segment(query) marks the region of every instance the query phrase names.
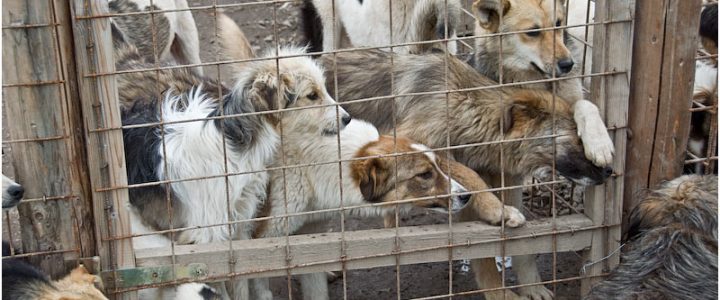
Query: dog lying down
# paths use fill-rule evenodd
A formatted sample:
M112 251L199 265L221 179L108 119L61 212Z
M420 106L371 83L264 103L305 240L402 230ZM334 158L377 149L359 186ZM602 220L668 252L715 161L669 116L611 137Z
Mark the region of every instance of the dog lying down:
M443 213L458 212L467 206L478 214L479 219L492 224L499 224L504 221L507 227L516 227L524 224L525 218L515 207L505 205L491 192L468 194L468 187L474 191L488 188L478 175L466 167L432 152L425 146L402 137L381 136L373 125L363 121L353 120L340 133L340 153L342 177L338 176L338 165L332 162L338 159L338 140L336 136L316 137L298 127L285 128L283 153L279 153L274 168L285 165L314 164L306 167L295 167L270 172L270 186L261 216L275 216L372 204L389 203L402 200L423 198L417 201L399 203L400 213L408 212L412 206L434 210ZM275 218L262 221L255 229L254 237L276 237L300 233L305 225L323 224L337 215L337 211L312 214L304 214L287 218ZM324 273L299 275L304 299L328 299L327 280ZM396 205L361 206L348 210L349 214L365 218L383 216L393 211ZM272 299L266 279L254 279L254 289L257 299ZM394 155L409 152L413 154Z
M2 280L2 299L25 300L108 300L96 287L94 283L101 283L98 277L91 274L81 265L72 270L70 274L59 280L55 281L51 281L48 276L41 271L36 267L20 259L10 258L4 257L11 252L8 244L3 241Z
M628 231L625 238L627 244L619 266L611 272L608 278L594 287L585 299L718 299L718 262L717 217L718 211L717 176L686 175L660 185L660 187L650 192L630 213Z

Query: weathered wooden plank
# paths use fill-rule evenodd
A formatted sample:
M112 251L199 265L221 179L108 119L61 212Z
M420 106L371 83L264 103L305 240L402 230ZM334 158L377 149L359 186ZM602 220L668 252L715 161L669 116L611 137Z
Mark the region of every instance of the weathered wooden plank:
M409 264L448 261L448 234L451 229L445 224L407 227L396 228L345 232L345 269L356 269L395 265L396 239L399 235L399 248L403 251L398 260L400 264ZM175 250L175 260L177 264L201 263L207 265L209 276L219 278L231 272L236 272L247 278L281 276L287 275L286 239L282 237L232 242L233 256L237 261L233 270L229 269L228 253L229 247L227 243L217 243L197 245L176 245ZM504 250L499 227L477 222L457 223L452 226L453 248L452 258L457 259L500 256L502 252L509 256L550 252L553 247L553 222L549 219L530 221L525 227L513 229L505 228ZM336 233L290 236L289 243L291 258L291 274L298 274L342 269L339 257L342 233ZM557 217L557 251L578 251L590 246L591 236L597 229L587 229L593 222L582 214ZM172 264L171 249L158 248L136 250L136 262L138 267L166 265Z
M87 160L94 200L93 204L97 245L103 271L135 266L131 239L108 241L103 240L112 237L130 235L129 216L126 210L128 202L127 188L105 192L95 192L100 188L127 185L122 133L118 130L93 133L86 131ZM107 1L72 0L71 5L75 43L77 70L80 96L86 129L91 129L121 126L117 87L113 76L86 77L88 74L113 72L115 68L109 18L75 19L76 16L108 14ZM136 293L126 293L117 297L124 299L136 299Z
M619 262L618 257L614 256L602 262L599 261L618 247L621 233L622 199L625 164L625 156L627 137L628 101L630 92L629 77L631 62L631 45L618 46L617 41L631 41L632 24L628 22L608 24L594 27L593 72L626 71L627 73L592 78L591 90L593 102L598 106L607 126L618 128L610 132L615 146L615 155L612 167L618 176L612 178L603 186L589 188L586 194L585 213L597 225L611 226L594 232L590 249L584 253L586 262L598 262L586 268L586 276L602 274L603 269L609 269ZM634 3L628 2L599 0L595 2L596 21L631 20ZM599 278L592 277L581 280L581 291L584 295Z
M28 84L24 86L3 87L3 105L6 110L8 130L11 140L62 137L68 133L65 114L67 101L62 82L66 80L62 71L55 32L50 25L23 29L3 29L3 84ZM60 197L73 195L78 191L71 185L78 182L71 171L74 158L68 146L71 141L67 138L61 138L35 142L11 143L16 180L25 186L25 198ZM22 250L27 253L42 251L75 249L79 246L75 237L71 200L65 199L42 202L23 203L19 205ZM16 26L30 24L53 24L52 6L50 1L3 1L3 26ZM32 262L54 276L64 275L71 266L64 261L78 258L77 251L30 258ZM38 85L37 82L57 82Z
M671 179L681 175L684 162L689 134L692 100L695 64L696 47L698 43L699 13L701 9L701 0L671 0L666 15L665 42L662 60L662 73L660 91L660 97L653 152L648 185L653 186L663 181Z
M662 1L639 1L635 10L644 12L636 17L633 70L631 84L634 88L631 97L630 112L644 112L630 114L630 128L633 136L628 145L628 175L624 195L625 200L624 209L626 215L637 202L637 192L663 181L680 175L684 158L689 129L691 99L694 76L694 59L701 0L686 1L668 0Z

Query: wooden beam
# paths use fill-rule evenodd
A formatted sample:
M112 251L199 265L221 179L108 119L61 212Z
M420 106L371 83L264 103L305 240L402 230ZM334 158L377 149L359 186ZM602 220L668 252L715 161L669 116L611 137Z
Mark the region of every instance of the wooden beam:
M699 24L700 0L666 0L662 1L646 0L638 0L636 10L641 13L636 15L633 55L633 73L631 79L632 92L630 102L629 126L633 136L628 145L628 171L624 194L624 215L636 205L638 192L651 187L664 180L671 179L681 174L689 131L692 94L692 87L694 79L694 62Z
M466 259L500 256L503 251L508 256L550 252L555 238L557 242L557 251L578 251L590 246L592 233L599 229L592 227L592 221L583 215L557 217L554 232L552 219L531 221L523 227L514 229L506 228L504 233L507 240L503 241L499 227L477 222L455 223L451 229L446 224L404 227L384 229L344 232L346 256L344 260L346 269L360 269L396 265L396 239L399 235L400 248L404 250L397 260L401 265L409 264L448 261L448 235L452 229L453 259ZM286 260L285 237L232 242L233 256L238 262L230 265L228 258L229 245L225 242L197 245L175 245L175 260L177 264L186 265L193 263L206 264L209 278L220 280L230 272L245 278L285 276L289 266L291 275L324 271L339 270L343 267L339 256L343 233L335 233L289 236L291 262ZM166 248L136 250L136 262L138 267L167 266L173 263L171 250Z
M63 197L59 200L37 201L19 204L22 250L26 253L59 250L72 250L80 247L76 232L77 228L74 218L74 196L83 197L81 179L74 166L76 157L72 126L67 118L68 106L68 78L63 67L65 62L60 56L66 49L57 42L73 38L64 31L56 31L53 25L24 28L6 28L2 30L3 42L2 73L4 85L14 85L3 87L3 102L10 140L40 139L50 138L42 141L29 141L10 144L16 178L25 188L25 198ZM3 1L3 27L22 25L55 24L52 1L21 1ZM28 258L54 277L64 275L73 266L65 262L78 259L80 252L68 252L61 254L44 255ZM82 236L83 242L94 243L92 237ZM88 201L86 197L78 202Z
M122 133L119 129L92 133L86 130L122 126L121 121L116 83L114 76L106 76L88 77L87 74L115 72L115 65L109 18L76 19L77 16L101 15L110 13L106 1L72 0L71 5L74 31L78 80L80 84L80 98L85 121L87 150L87 162L90 173L94 202L95 229L97 233L98 251L101 261L101 266L104 271L125 268L131 268L135 266L131 239L107 241L113 237L131 235L128 211L128 189L121 189L98 193L97 189L115 186L127 186L127 178ZM136 293L123 293L116 298L120 299L137 299Z
M615 75L593 77L591 88L592 100L598 107L605 120L607 126L618 128L610 132L615 146L615 156L612 166L617 176L610 179L604 185L590 188L586 192L585 212L595 225L605 225L604 229L593 232L591 249L584 253L585 263L598 262L587 267L584 275L595 276L615 266L619 261L618 255L612 256L602 262L600 261L618 247L621 236L622 203L627 135L628 102L630 91L629 81L631 60L631 45L618 45L617 41L630 41L632 32L632 22L619 22L594 27L592 73L618 71L626 71ZM632 19L633 2L598 0L595 2L596 22ZM589 277L581 281L581 293L586 294L594 283L601 279L597 277Z

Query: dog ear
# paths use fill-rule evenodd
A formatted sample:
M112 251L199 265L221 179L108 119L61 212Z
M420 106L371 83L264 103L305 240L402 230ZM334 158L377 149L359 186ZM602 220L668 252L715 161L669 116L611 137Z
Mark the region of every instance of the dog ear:
M476 0L472 6L473 13L478 21L478 24L485 29L491 32L497 32L499 26L501 11L503 16L506 14L510 7L510 4L508 0Z
M288 88L290 81L289 77L285 74L280 74L280 80L277 80L277 74L273 71L262 73L256 76L255 79L251 85L248 95L255 106L257 111L266 111L277 110L285 107L289 97L293 95Z
M384 187L388 178L385 174L386 170L385 165L381 158L366 159L368 160L356 161L353 165L353 171L364 199L369 202L376 203L382 200L380 196L384 193Z

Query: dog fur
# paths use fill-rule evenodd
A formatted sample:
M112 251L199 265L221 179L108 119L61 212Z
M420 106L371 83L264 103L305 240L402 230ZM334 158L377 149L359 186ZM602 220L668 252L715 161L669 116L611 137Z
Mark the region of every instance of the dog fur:
M548 30L489 37L476 39L476 53L472 62L478 71L496 81L500 81L500 72L502 68L502 81L506 83L513 82L521 82L580 74L580 68L576 66L574 56L568 46L575 42L562 30ZM564 25L565 11L562 1L500 0L476 0L472 7L477 20L475 33L477 37L488 34L550 28ZM597 107L591 102L584 99L581 80L576 78L556 81L555 93L573 105L574 115L579 135L583 141L586 157L601 167L610 165L614 152L614 147ZM524 84L523 87L542 89L553 91L553 84ZM498 18L503 15L502 23Z
M232 221L250 219L255 215L259 203L247 201L243 194L257 190L264 190L268 175L262 171L272 160L279 143L279 128L307 123L307 128L317 135L333 134L345 126L337 121L347 118L347 113L330 106L313 109L296 109L336 103L326 91L322 69L309 58L295 55L304 53L304 48L280 48L279 56L292 56L287 58L263 60L247 64L235 70L237 75L231 88L184 69L167 69L159 71L122 73L117 79L123 125L151 124L163 121L172 123L161 126L134 127L123 130L129 184L155 182L161 180L177 180L230 173L232 176L187 181L130 189L131 204L141 213L141 218L153 228L164 229L182 227L212 226L182 231L177 239L179 243L205 243L250 238L250 227L243 223L211 226ZM117 70L128 70L151 67L135 47L131 45L117 26L113 26ZM236 299L248 299L247 287L241 279L236 286ZM170 224L167 198L169 198L174 218ZM222 116L233 116L212 120L202 119ZM237 40L220 41L230 45Z
M473 89L479 87L495 85L496 83L480 74L463 61L443 54L415 55L394 55L391 66L389 53L378 51L363 51L322 56L321 62L328 68L336 67L338 98L341 102L372 97L447 90L462 90L448 94L440 93L394 97L394 101L381 100L343 105L354 117L366 119L378 127L381 133L391 133L394 127L397 135L407 137L434 148L448 146L448 132L450 146L477 143L487 143L482 145L455 149L451 152L453 158L481 174L485 178L493 178L491 185L498 185L501 166L512 182L522 182L522 177L537 171L550 170L554 159L559 174L583 185L602 183L611 173L612 169L599 167L585 157L570 108L564 101L543 90L517 89L504 87L493 89ZM520 283L539 282L534 257L514 261L520 270L527 269L531 271L518 271ZM553 297L543 286L531 286L520 291L527 295L541 295L540 299ZM476 271L482 288L498 277L497 271ZM560 136L554 142L549 138L496 143L496 141L547 136L555 133ZM514 207L521 207L521 189L514 189L512 198ZM333 82L328 80L328 90L334 90ZM486 297L492 298L497 293L486 293Z
M704 49L711 54L717 54L718 40L718 3L715 1L707 1L701 13L701 19L699 32L701 39L701 43Z
M207 284L197 283L185 283L176 287L164 288L150 288L137 291L139 299L176 300L218 300L222 299L220 294L214 289ZM140 217L135 208L129 206L131 231L135 235L141 235L132 238L133 249L168 248L172 247L172 241L167 236L160 234L151 234L155 231L143 222Z
M6 209L14 207L22 200L24 194L24 190L23 186L17 183L9 178L3 174L2 177L2 208Z
M717 91L717 78L718 80L717 66L706 60L696 60L696 64L693 94L693 101L694 101L706 106L713 106L717 101L718 94ZM696 111L691 113L690 135L688 142L688 151L698 157L707 157L712 119L712 111ZM686 171L690 173L701 174L705 174L705 162L698 162L686 166ZM716 164L718 162L711 162Z
M717 176L686 175L665 183L647 195L630 213L628 231L625 237L627 245L620 264L610 274L607 279L593 287L586 299L718 299L717 217L718 211Z
M471 199L466 190L459 182L447 176L440 166L447 166L448 161L431 152L425 152L394 157L394 153L429 151L425 146L401 137L379 136L377 129L372 125L363 121L354 120L340 134L340 150L342 162L342 177L338 177L338 165L331 162L337 158L338 141L336 137L316 137L305 134L303 128L289 129L284 137L284 153L277 156L275 167L283 166L280 156L285 157L285 165L313 164L317 165L272 171L269 191L262 216L272 216L356 206L372 203L390 203L399 200L436 196L434 198L399 204L400 212L406 212L413 206L444 212L459 212ZM296 234L307 224L322 223L338 215L336 211L281 218L277 218L261 221L255 232L255 237L275 237ZM524 224L524 216L514 207L505 206L491 193L478 193L471 205L481 210L485 221L498 225L505 217L505 222L510 228ZM300 275L304 299L328 299L327 280L324 273ZM383 216L394 210L394 205L357 208L349 210L348 214L362 217ZM453 162L453 175L473 173L462 165ZM480 179L479 184L486 187Z
M22 260L13 258L3 258L2 263L2 299L27 300L108 300L96 287L95 283L100 282L98 277L89 274L85 268L81 265L72 270L70 274L60 280L55 281L51 281L48 276L36 267ZM3 244L3 252L5 252L5 244Z
M303 9L304 27L306 37L310 43L312 51L331 51L340 48L341 32L346 32L351 44L356 47L365 46L377 47L400 43L415 42L458 37L456 33L461 7L459 0L395 0L391 1L333 0L306 0ZM418 53L427 51L432 48L446 49L441 45L428 44L396 47L392 50L399 53ZM447 50L451 53L457 53L457 42L453 40L447 42ZM424 23L432 23L437 30L427 31ZM390 11L392 11L392 34L390 27Z
M125 33L128 40L137 47L140 53L153 61L156 56L161 61L173 60L178 64L201 64L198 30L191 10L174 11L155 15L148 14L119 16L113 17L113 22ZM112 13L124 13L157 10L180 10L189 8L187 0L113 0L108 3ZM199 75L203 75L202 67L195 67L191 69ZM154 32L155 38L147 37Z

